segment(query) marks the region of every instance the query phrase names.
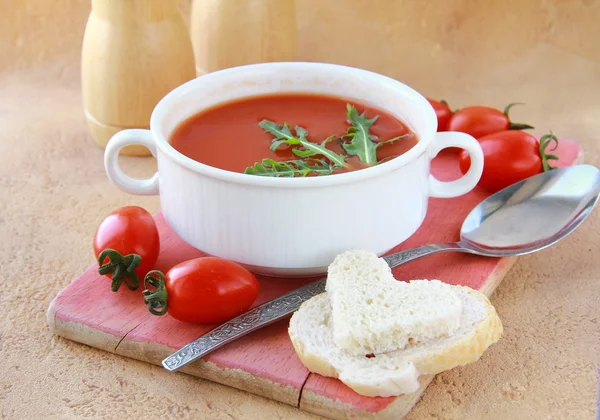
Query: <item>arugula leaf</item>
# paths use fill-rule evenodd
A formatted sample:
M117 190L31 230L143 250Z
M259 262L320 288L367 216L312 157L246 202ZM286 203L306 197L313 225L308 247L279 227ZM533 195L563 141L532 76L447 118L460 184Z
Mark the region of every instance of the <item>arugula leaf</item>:
M300 160L291 160L279 162L272 159L265 158L259 163L257 162L251 167L246 168L244 173L246 174L275 177L293 177L297 176L304 177L313 172L319 175L330 175L338 167L328 164L325 160L319 159L313 159L308 161ZM313 162L312 166L309 162Z
M328 137L320 143L315 143L308 140L308 131L300 126L295 126L293 132L288 123L281 125L265 119L258 124L265 132L270 134L274 137L269 150L275 152L281 145L289 145L293 154L300 158L281 162L266 158L245 169L244 173L253 175L277 177L304 177L309 174L328 175L341 168L350 168L346 160L350 156L358 156L361 162L371 166L378 164L376 154L378 148L385 144L392 143L408 136L408 133L385 141L377 142L370 132L371 127L377 121L378 116L368 120L365 113L361 114L351 105L347 103L347 118L351 125L343 136L333 135ZM327 148L327 143L336 139L340 139L345 153L339 154ZM392 157L381 160L386 161ZM549 159L554 157L550 154Z
M334 165L342 167L348 166L345 162L346 157L327 149L326 144L330 139L326 139L320 144L311 142L307 139L308 131L302 127L298 126L295 127L296 136L293 135L287 123L282 126L268 120L263 120L258 124L262 129L275 137L270 148L271 151L276 151L282 144L286 144L299 147L291 149L295 155L304 158L311 157L317 155L321 155L330 160Z
M347 103L347 116L352 126L348 128L348 133L345 137L352 139L349 143L343 143L343 147L349 155L357 155L361 162L371 165L377 164L376 150L377 146L369 132L370 128L378 118L378 115L371 119L367 119L364 113L359 115L357 110L351 105Z
M398 136L388 140L376 143L376 148L378 148L383 145L385 144L392 143L398 140L408 137L408 134L403 134L405 135Z

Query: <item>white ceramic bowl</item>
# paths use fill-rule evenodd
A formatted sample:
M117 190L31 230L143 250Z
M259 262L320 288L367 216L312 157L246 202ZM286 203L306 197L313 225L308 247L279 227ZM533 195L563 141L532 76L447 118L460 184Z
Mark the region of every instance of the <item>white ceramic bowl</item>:
M369 71L332 64L291 62L261 64L237 67L208 74L185 83L168 94L158 104L151 115L150 130L132 129L119 132L109 142L105 151L105 168L111 181L126 192L139 195L160 194L161 209L168 224L186 242L206 253L238 262L257 273L281 276L302 276L323 273L336 255L349 249L366 249L381 255L412 235L424 221L429 197L455 197L469 192L479 180L483 167L483 155L478 142L469 135L453 132L436 133L437 120L433 109L424 97L409 87L393 79ZM419 141L412 149L397 158L371 168L329 176L300 178L269 178L225 171L195 161L176 151L168 142L169 135L185 119L216 104L242 97L284 92L305 92L335 95L373 105L400 119L417 134ZM430 175L430 161L445 147L465 148L471 154L472 165L468 173L457 181L441 182ZM120 148L133 144L146 145L157 159L158 171L151 179L137 180L124 175L117 163Z

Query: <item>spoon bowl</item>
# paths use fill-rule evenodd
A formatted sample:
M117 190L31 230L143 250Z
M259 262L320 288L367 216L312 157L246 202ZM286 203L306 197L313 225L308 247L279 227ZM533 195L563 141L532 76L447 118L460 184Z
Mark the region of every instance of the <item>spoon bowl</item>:
M470 212L462 225L459 242L463 247L472 248L482 255L502 257L522 255L534 252L554 244L575 230L588 216L598 201L600 194L600 170L592 165L578 165L554 170L537 175L501 190L482 202Z
M536 175L514 184L490 196L475 207L468 215L462 225L459 242L427 245L389 255L382 258L392 267L435 253L452 251L463 252L491 257L508 257L528 254L548 247L556 243L574 231L589 215L598 201L600 194L600 170L595 166L583 164L556 169Z

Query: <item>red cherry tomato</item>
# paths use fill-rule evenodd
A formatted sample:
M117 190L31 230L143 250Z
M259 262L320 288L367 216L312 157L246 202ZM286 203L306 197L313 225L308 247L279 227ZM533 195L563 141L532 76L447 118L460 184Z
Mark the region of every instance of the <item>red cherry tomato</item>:
M452 111L448 105L445 101L436 101L431 99L427 99L434 109L437 117L438 122L438 126L437 131L439 132L444 131L448 131L448 124L450 119L452 115Z
M509 112L512 106L517 104L513 103L507 106L503 112L494 108L483 106L472 106L463 108L455 112L451 117L448 124L448 131L457 131L466 133L478 139L484 136L506 130L521 130L535 128L529 125L517 123L512 123L509 118Z
M152 269L157 259L160 248L158 229L151 214L141 207L135 206L127 206L118 209L109 214L100 224L97 229L93 241L93 247L99 266L99 272L112 279L111 290L117 291L123 281L130 290L137 290L139 283L139 278L143 279L147 272Z
M168 312L174 318L181 321L195 323L218 323L226 321L247 311L255 300L259 292L259 285L254 275L240 265L231 261L215 257L201 257L180 263L172 268L164 275L158 271L151 271L146 277L145 281L146 289L143 293L150 312L156 315L162 315ZM157 290L149 290L148 285L153 286Z
M557 139L553 134L544 135L538 143L537 138L530 134L522 131L509 130L492 134L482 137L478 140L483 151L484 157L484 169L478 185L491 192L496 192L517 182L547 170L554 169L549 165L548 160L559 159L554 155L547 154L546 150L551 142L558 143ZM465 174L470 166L470 159L467 151L463 150L459 156L459 164L461 172Z

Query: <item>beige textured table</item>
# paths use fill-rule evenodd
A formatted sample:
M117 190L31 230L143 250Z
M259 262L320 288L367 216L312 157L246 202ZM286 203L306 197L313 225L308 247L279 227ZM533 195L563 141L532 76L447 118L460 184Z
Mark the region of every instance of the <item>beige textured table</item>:
M79 48L90 3L76 0L13 0L2 4L9 10L0 12L0 274L2 315L0 319L0 411L3 419L143 418L148 419L317 419L288 406L182 374L170 374L160 368L113 355L53 336L47 328L44 315L50 300L92 261L91 238L99 220L112 209L125 204L137 204L156 212L158 199L127 196L110 185L103 171L102 151L94 145L84 123L80 93ZM400 79L429 96L447 99L455 107L478 103L500 106L514 100L528 103L514 110L515 118L578 140L584 145L587 163L600 164L600 1L565 2L548 0L485 2L489 12L469 0L419 2L406 0L298 0L300 31L300 59L341 63L372 69ZM505 336L476 364L439 375L407 419L595 419L600 338L600 210L582 228L555 247L520 259L492 298L505 325ZM146 175L153 171L153 159L122 158L133 174ZM491 365L502 366L493 377L487 374ZM186 14L190 5L182 0Z

